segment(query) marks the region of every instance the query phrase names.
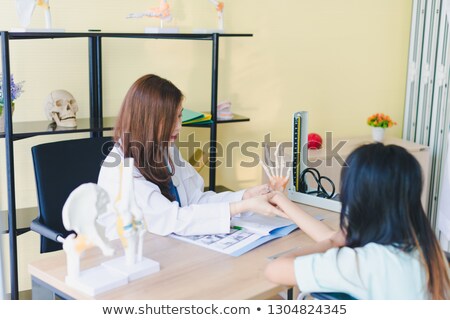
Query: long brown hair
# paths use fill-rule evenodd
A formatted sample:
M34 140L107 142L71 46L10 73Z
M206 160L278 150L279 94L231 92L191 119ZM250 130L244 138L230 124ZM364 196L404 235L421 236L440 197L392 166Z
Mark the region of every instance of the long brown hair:
M174 200L169 191L169 181L174 172L174 166L171 158L168 154L169 141L176 122L183 95L179 89L169 81L153 74L147 74L135 81L128 91L123 101L116 123L114 135L114 140L120 144L125 157L132 157L136 166L145 179L158 185L163 195L169 199Z
M346 161L348 166L343 168L341 174L341 200L342 204L341 219L341 229L346 232L346 246L353 247L361 247L371 242L383 245L391 245L405 252L417 251L422 262L427 280L427 287L430 299L450 299L450 282L447 262L432 229L421 204L421 198L423 179L420 165L416 159L402 147L377 143L362 146L353 151Z

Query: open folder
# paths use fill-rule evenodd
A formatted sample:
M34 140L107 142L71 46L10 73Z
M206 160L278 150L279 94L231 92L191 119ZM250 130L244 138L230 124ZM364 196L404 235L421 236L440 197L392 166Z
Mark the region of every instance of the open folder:
M236 217L231 220L231 228L229 233L224 234L189 236L181 236L172 234L171 237L197 245L233 256L239 256L261 245L274 239L283 237L299 227L290 220L279 217L269 217L256 214L245 214L240 217Z

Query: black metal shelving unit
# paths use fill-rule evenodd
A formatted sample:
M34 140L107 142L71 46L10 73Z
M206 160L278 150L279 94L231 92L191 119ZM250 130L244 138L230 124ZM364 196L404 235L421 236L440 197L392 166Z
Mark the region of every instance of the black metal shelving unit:
M249 121L246 117L238 115L227 121L217 121L217 106L219 55L219 39L231 37L251 37L253 34L162 34L128 33L74 32L52 33L38 32L34 33L17 33L1 31L1 45L2 73L4 105L5 131L0 133L0 137L5 139L8 202L8 210L0 212L1 222L7 220L7 227L0 231L9 233L10 264L11 298L15 300L19 299L18 280L17 251L17 236L21 233L27 231L29 226L24 226L23 215L28 215L34 211L37 217L37 208L31 208L17 209L15 201L14 154L14 141L35 136L43 135L73 133L89 132L92 137L101 136L104 131L113 130L115 117L103 117L102 66L102 38L122 38L182 40L195 40L212 41L212 71L210 111L212 115L212 124L191 124L185 126L194 127L208 127L210 131L209 180L209 190L216 190L216 156L217 124L226 123ZM77 119L77 128L59 128L49 125L49 121L23 122L12 123L12 115L10 85L10 52L9 47L10 41L45 39L60 39L63 38L86 38L88 42L89 68L90 119ZM19 228L16 227L19 220ZM19 219L18 214L22 215Z

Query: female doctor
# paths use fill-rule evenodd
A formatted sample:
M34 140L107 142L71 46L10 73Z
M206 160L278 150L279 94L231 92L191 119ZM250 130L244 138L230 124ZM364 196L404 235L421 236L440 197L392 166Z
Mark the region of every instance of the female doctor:
M169 81L158 76L150 74L141 77L132 85L125 97L120 110L115 128L114 137L115 145L103 163L97 183L107 191L111 199L115 199L120 187L120 176L119 163L130 157L134 158L134 190L137 204L143 212L148 231L160 235L175 233L181 235L193 235L227 233L230 231L230 220L232 216L248 211L252 211L265 215L284 215L278 209L269 203L270 189L267 185L263 185L236 192L228 192L216 193L211 191L203 192L204 186L203 179L189 163L184 160L178 150L174 147L174 143L181 129L182 105L183 95L179 89ZM105 226L109 238L116 238L115 223L116 219L114 213L100 217L99 221Z

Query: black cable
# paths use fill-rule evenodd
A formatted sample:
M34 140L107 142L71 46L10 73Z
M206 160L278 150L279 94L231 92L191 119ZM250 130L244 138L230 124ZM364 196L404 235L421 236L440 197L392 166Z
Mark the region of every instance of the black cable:
M325 176L321 176L318 170L314 168L307 168L302 171L300 179L300 184L299 191L303 193L314 195L323 198L332 199L335 194L335 186L331 179ZM317 184L317 189L312 191L308 191L308 185L304 177L308 174L311 175ZM326 181L331 185L332 190L330 194L324 187L322 183L322 179Z

